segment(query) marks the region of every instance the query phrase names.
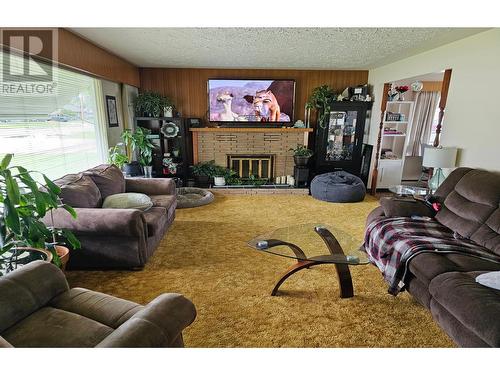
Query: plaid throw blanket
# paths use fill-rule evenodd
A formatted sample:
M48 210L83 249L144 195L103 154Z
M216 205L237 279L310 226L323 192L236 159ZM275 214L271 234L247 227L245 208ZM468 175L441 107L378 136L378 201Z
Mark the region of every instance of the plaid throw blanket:
M460 237L446 227L434 220L416 219L405 217L397 217L387 218L383 217L372 222L366 229L364 247L372 263L378 267L389 284L389 293L395 295L404 290L409 262L415 256L423 252L458 253L494 262L500 264L500 257L488 252L482 247L469 240Z

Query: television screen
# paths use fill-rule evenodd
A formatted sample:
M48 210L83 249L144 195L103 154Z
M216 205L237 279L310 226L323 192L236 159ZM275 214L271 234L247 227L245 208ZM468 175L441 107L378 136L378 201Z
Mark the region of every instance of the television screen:
M295 81L291 80L247 80L239 79L235 80L223 79L210 79L208 82L209 104L209 118L211 122L248 122L271 123L289 123L293 121L293 114L295 87Z

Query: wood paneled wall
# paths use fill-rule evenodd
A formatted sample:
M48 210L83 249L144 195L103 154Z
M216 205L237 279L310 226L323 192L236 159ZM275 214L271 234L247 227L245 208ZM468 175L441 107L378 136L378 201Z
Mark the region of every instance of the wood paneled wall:
M58 63L111 81L121 83L125 83L139 88L140 80L138 67L98 46L76 34L68 30L60 28L58 38Z
M206 120L208 107L207 88L207 82L209 78L276 79L294 79L296 83L295 119L304 119L304 111L305 103L314 88L327 83L335 90L339 92L343 91L346 87L364 84L368 82L368 71L362 70L289 70L253 69L199 69L177 68L140 68L140 91L154 91L159 92L170 97L183 116L188 117L198 117Z
M52 56L52 47L33 57L43 60L53 60L63 67L65 67L111 81L119 83L125 83L138 88L140 83L139 71L138 67L118 56L96 45L90 41L64 28L18 29L4 29L0 28L0 32L9 33L16 35L30 36L35 35L42 39L44 43L56 43L57 47L57 57ZM0 47L5 47L10 44L4 40ZM53 31L57 31L57 39L53 40ZM26 53L29 51L24 51L16 50L20 53Z

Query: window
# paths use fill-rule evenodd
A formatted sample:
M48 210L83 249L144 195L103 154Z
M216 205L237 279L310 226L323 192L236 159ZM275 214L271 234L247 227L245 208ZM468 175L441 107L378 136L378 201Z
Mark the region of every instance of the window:
M102 95L101 82L94 78L54 66L54 80L55 84L53 94L33 94L5 92L5 81L0 92L0 154L14 153L13 165L21 165L31 170L43 172L50 178L54 179L68 173L75 173L106 161L107 138L102 116L102 104L100 104ZM3 65L5 52L0 52L0 71L10 69L10 73L22 71L25 58L14 54L9 54L10 63ZM39 69L40 62L35 62L30 59L28 63L30 67L30 72Z

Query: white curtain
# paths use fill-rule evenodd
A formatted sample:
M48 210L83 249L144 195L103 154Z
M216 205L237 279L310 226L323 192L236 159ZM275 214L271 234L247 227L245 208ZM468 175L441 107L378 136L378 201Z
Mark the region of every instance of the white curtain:
M416 93L415 106L412 124L409 136L409 141L407 151L407 156L422 156L422 144L428 143L432 128L434 116L439 101L440 93L438 92L423 91Z

